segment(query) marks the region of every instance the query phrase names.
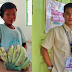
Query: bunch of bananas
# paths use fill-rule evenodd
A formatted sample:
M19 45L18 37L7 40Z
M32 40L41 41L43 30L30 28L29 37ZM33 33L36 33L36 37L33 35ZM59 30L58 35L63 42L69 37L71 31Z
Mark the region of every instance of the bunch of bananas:
M11 69L20 71L23 70L27 70L30 65L30 60L27 56L26 58L25 55L26 51L24 47L20 47L19 45L14 45L16 46L10 45L12 46L9 46L7 53L6 50L2 47L0 47L0 53L1 57L4 62L5 67L10 70L11 70Z

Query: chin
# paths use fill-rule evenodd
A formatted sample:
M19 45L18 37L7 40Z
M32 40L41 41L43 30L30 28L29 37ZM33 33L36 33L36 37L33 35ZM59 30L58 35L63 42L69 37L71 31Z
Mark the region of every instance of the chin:
M12 25L12 23L9 23L9 25Z
M11 25L14 23L9 23Z
M72 25L72 22L68 22L65 24Z

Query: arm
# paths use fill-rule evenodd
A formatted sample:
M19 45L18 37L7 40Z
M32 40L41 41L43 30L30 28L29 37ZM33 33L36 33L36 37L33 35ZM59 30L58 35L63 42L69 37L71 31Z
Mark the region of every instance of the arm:
M42 47L41 48L41 53L45 62L47 66L52 66L52 64L50 60L49 55L46 48ZM51 71L50 70L50 72L51 72Z
M0 56L0 60L3 61L1 57L1 54Z
M22 45L26 50L27 52L27 47L26 43L23 43Z

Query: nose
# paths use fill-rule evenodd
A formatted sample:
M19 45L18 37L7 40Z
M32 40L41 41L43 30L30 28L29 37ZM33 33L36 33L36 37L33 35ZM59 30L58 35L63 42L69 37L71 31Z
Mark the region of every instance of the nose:
M13 19L15 17L12 15L10 15L10 18Z
M70 18L72 18L72 14L71 13Z

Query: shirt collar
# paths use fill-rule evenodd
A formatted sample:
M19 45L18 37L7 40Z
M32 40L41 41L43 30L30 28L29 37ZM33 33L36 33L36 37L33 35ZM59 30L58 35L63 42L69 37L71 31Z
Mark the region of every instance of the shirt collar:
M66 30L67 31L71 30L70 29L65 23L63 25Z

